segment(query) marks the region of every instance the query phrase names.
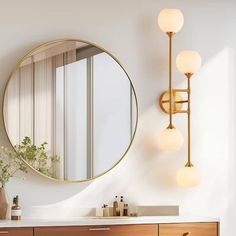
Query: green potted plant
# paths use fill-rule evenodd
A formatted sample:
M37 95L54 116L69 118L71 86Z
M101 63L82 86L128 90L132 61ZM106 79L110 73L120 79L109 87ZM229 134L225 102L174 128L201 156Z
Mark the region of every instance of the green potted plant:
M7 218L8 206L8 201L6 192L5 187L6 183L18 172L27 172L27 169L25 164L19 157L18 159L17 153L8 149L4 147L0 147L0 219L5 219Z
M57 162L59 162L59 158L55 155L56 156L49 155L46 149L47 142L44 142L38 146L32 143L30 138L26 136L21 143L14 146L15 150L13 151L8 149L4 147L0 147L0 219L6 219L7 217L8 205L8 201L5 187L6 183L10 180L10 178L14 177L17 172L22 172L27 173L27 167L26 163L38 171L45 175L49 176L53 178L55 174L54 168Z

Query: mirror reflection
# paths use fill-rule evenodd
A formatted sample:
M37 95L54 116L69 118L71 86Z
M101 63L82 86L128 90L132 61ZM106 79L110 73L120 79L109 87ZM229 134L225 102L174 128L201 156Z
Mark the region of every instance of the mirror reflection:
M74 181L81 181L93 178L106 172L117 164L129 148L135 132L137 120L137 101L133 87L128 75L113 56L99 47L83 41L75 40L60 40L45 44L39 47L25 57L10 77L6 88L4 100L4 122L10 141L17 151L21 150L24 154L23 157L30 166L39 172L54 179Z

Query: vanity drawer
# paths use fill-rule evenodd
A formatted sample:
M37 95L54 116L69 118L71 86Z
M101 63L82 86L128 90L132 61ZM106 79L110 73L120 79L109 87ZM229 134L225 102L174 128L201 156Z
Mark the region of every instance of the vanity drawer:
M33 236L33 228L0 228L0 236Z
M217 223L189 223L185 224L179 223L181 224L160 224L159 227L159 236L217 236L218 234L218 229L217 231L218 225Z
M158 226L156 225L124 225L120 226L102 226L80 227L47 227L35 228L34 235L35 236L158 236Z

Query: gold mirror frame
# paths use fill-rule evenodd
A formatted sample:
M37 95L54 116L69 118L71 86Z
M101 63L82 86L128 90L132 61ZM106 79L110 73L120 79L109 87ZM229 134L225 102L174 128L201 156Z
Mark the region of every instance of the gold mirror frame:
M39 46L35 47L26 54L16 65L10 74L6 83L4 91L4 95L2 103L2 112L4 127L4 129L7 135L8 140L14 150L16 149L14 147L10 140L6 127L6 123L4 115L4 105L6 93L7 88L10 80L11 80L12 76L17 70L21 64L26 58L30 56L36 51L44 47L54 43L66 42L75 41L84 43L89 44L96 47L101 50L102 50L114 59L122 69L125 73L130 83L134 95L136 107L135 112L136 110L136 117L134 130L130 143L121 157L113 166L104 172L98 175L91 178L80 180L63 180L54 178L46 175L42 173L34 168L23 159L22 160L29 168L41 176L54 181L58 183L79 183L91 181L96 179L104 175L116 167L124 158L130 149L135 137L137 129L138 123L138 112L139 112L137 95L134 88L133 84L127 72L118 59L111 53L105 49L97 45L96 44L86 40L70 38L65 38L67 39L59 39L50 41L39 45Z

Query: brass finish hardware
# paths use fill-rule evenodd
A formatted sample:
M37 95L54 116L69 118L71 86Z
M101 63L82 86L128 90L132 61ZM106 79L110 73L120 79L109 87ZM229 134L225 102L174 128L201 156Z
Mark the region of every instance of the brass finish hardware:
M187 92L187 89L173 89L173 91L178 92Z
M173 113L172 104L173 106L172 101L172 36L175 34L171 32L167 32L167 34L169 38L169 95L170 93L169 100L170 100L169 105L169 126L167 127L172 128L173 128L172 121L172 115Z
M176 113L188 113L188 111L186 110L177 110Z
M200 69L201 65L201 57L198 52L186 50L179 53L176 59L176 64L177 68L187 79L187 88L181 89L177 88L177 89L172 88L172 37L175 34L169 31L178 32L182 28L183 24L183 17L181 11L177 9L163 9L160 13L158 17L158 22L159 26L162 31L166 32L169 38L169 66L168 64L169 72L169 83L168 92L162 93L159 99L159 103L162 110L169 115L169 125L167 129L173 126L172 123L172 114L185 113L187 114L187 123L188 155L187 162L185 167L193 167L191 160L191 97L190 80L195 73ZM183 143L183 138L181 134L178 130L170 130L166 130L161 133L158 143L160 150L167 151L176 151L180 149ZM193 168L180 168L177 174L177 181L180 186L185 187L194 187L198 185L200 178L199 174L197 170ZM187 93L184 95L188 98L182 99L176 98L176 94L180 93ZM189 232L182 235L184 236L191 234ZM179 13L179 19L175 16ZM186 104L183 109L181 105ZM179 232L180 234L183 232Z
M182 235L185 236L191 235L191 232L187 232Z
M189 112L187 112L188 118L188 161L186 165L189 167L191 167L192 166L191 161L191 126L190 113L191 115L190 106L191 101L190 98L190 79L192 75L193 74L186 74L188 83L188 89L187 87L188 91L187 93L188 95L188 107L187 111Z
M187 103L189 101L185 100L181 100L183 101L174 101L174 103ZM162 103L169 103L171 101L167 100L163 100Z
M193 167L193 164L192 163L188 161L185 165L185 167Z
M175 32L166 32L166 34L170 37L174 36L175 34Z
M189 100L185 100L181 101L175 101L175 103L187 103L188 101Z
M187 78L187 89L175 89L171 90L172 92L172 96L169 96L169 91L165 91L165 92L161 94L159 101L160 106L163 112L164 112L170 115L180 113L185 113L187 114L188 132L188 160L185 166L187 167L191 167L193 166L191 162L191 121L190 117L191 113L190 107L191 103L191 97L190 80L193 74L189 73L184 74ZM179 92L183 92L187 93L187 100L183 100ZM182 110L182 105L183 103L187 103L187 110ZM172 110L172 114L170 111L170 107Z
M194 75L191 73L187 73L185 74L188 79L189 79Z
M89 231L107 231L111 230L111 228L89 228Z
M170 114L170 107L171 107L172 111L172 114L176 114L178 112L176 111L181 111L182 107L182 102L183 100L181 94L177 92L174 90L172 90L172 100L171 98L170 100L169 91L166 91L162 93L159 100L159 104L163 112L167 114ZM172 105L170 106L170 105L170 101L171 99Z

